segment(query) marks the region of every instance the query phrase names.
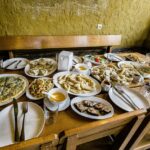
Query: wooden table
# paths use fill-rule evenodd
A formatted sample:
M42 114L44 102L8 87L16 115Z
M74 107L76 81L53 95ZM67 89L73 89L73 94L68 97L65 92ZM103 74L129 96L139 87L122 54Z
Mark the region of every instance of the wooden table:
M126 118L130 117L135 114L137 113L137 111L129 112L125 112L113 104L112 103L107 94L108 93L104 94L106 93L98 95L98 96L103 98L110 102L113 106L115 111L115 115L111 118L103 120L94 121L86 118L84 118L78 115L74 112L72 111L70 107L65 110L61 112L59 112L58 118L56 123L54 124L49 125L45 125L45 126L40 136L38 136L43 138L53 133L59 134L61 132L69 129L73 129L86 125L90 124L97 123L103 124L107 122L109 123L110 120L116 120L122 117ZM16 73L20 74L25 75L23 71L5 71L0 73ZM17 101L26 101L28 100L24 93L24 95ZM144 56L142 54L136 53L134 54L137 55L142 59L144 59ZM40 104L38 105L42 105L42 100L39 101L41 102L37 102L35 101L33 102ZM30 82L31 81L34 79L28 78ZM0 108L1 109L2 109L8 105L1 107ZM126 55L125 52L124 54L120 54L122 55ZM33 139L29 140L32 141L32 140ZM12 147L11 145L10 148Z

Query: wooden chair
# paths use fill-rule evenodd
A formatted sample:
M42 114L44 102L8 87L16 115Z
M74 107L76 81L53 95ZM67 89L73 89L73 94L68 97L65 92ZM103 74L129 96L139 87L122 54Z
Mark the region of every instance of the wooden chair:
M120 135L120 139L117 142L117 146L115 146L113 150L116 148L118 150L123 150L126 146L137 129L141 123L145 116L145 114L144 116L145 110L139 110L132 112L123 114L107 119L95 122L89 123L86 125L82 126L78 128L72 129L65 131L64 130L64 135L61 137L60 142L61 143L65 142L64 143L65 147L66 150L75 150L78 145L91 141L104 137L114 134L119 133L129 122L128 130L124 131L125 133L126 131L126 135L122 137Z
M41 50L44 52L48 51L50 49L56 50L60 48L60 49L65 48L86 48L90 47L95 48L103 47L107 47L107 52L110 52L111 50L110 48L111 46L120 45L121 41L121 35L80 35L78 36L4 36L6 37L2 36L0 38L0 51L9 52L9 56L10 58L14 57L14 52L16 51L20 51L24 50L28 52L32 50Z
M126 148L126 150L130 149L131 150L145 150L150 149L150 109L149 109L147 114L146 115L145 119L142 121L141 125L136 132L129 143ZM149 136L148 140L145 136L146 136L147 133Z
M56 134L52 134L50 135L49 135L45 137L40 137L29 140L24 141L11 145L0 148L0 150L40 150L38 149L45 150L57 150L57 146L59 141L58 136Z

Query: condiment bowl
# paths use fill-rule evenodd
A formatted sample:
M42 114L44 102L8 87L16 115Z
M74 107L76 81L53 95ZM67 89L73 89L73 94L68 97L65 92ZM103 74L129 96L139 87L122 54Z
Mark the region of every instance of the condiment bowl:
M44 93L47 97L50 103L55 104L62 104L66 102L68 98L69 97L67 92L65 90L58 88L54 88L52 89L46 93Z
M75 71L79 72L77 73L88 74L89 73L89 69L88 65L83 63L78 63L80 64L76 64L75 67Z

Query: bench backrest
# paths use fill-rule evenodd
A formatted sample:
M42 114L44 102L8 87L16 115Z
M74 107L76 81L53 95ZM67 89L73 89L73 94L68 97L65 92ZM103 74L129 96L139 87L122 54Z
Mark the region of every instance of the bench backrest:
M45 52L49 52L54 53L58 52L58 49L68 49L66 50L79 49L79 51L82 47L82 52L88 48L96 48L100 49L100 47L105 47L105 50L100 50L100 53L109 52L111 51L111 46L120 45L121 41L121 35L80 35L76 36L0 36L0 57L3 58L7 57L12 58L17 56L19 52L20 53L23 54L23 58L25 54L27 54L32 51L32 53L41 51L41 53Z
M109 46L120 45L121 41L121 35L87 35L83 36L12 36L0 37L0 50L12 50L10 51L25 49L23 50L38 49L42 49L61 48L75 48L88 47L92 47Z

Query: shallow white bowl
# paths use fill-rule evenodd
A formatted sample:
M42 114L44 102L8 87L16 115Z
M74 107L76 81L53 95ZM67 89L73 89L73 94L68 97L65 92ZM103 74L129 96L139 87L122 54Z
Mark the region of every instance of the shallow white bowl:
M54 88L52 89L48 92L44 94L46 94L48 99L49 99L50 103L52 103L57 104L55 103L61 104L65 103L68 99L68 97L69 97L67 92L65 90L58 88ZM56 93L54 92L58 92L62 93L65 97L65 99L64 100L59 102L58 101L54 102L56 101L50 101L50 98L53 93Z
M89 73L89 69L88 65L87 65L83 63L78 63L80 64L76 64L75 67L75 71L77 71L79 73L84 74L88 74ZM84 67L85 69L86 70L81 70L80 67Z

